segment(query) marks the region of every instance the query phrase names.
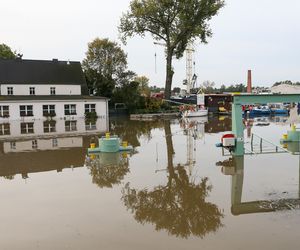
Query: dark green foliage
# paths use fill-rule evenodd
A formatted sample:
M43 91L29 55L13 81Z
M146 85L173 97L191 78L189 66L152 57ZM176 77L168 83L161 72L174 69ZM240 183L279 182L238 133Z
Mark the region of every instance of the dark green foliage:
M5 44L0 44L0 59L15 59L16 57L16 52L13 52L9 46Z
M88 121L96 121L98 116L97 117L97 113L95 112L88 112L86 113L85 114L85 120Z
M205 94L217 93L232 92L247 92L247 87L243 84L238 84L234 85L231 85L227 87L225 85L221 85L221 87L219 88L214 88L213 86L209 86L205 88L202 89Z
M85 75L89 91L95 95L98 96L102 96L110 98L112 95L113 90L115 86L115 81L110 77L106 77L102 75L97 73L96 70L90 69L86 69L84 73L85 73Z
M121 82L124 77L124 73L127 72L127 56L118 44L107 39L103 39L95 38L92 42L88 44L88 50L86 53L86 57L83 61L82 65L84 70L88 86L90 92L98 96L104 96L109 98L111 97L115 87Z
M125 103L126 107L128 108L129 112L133 112L134 111L142 105L141 101L142 103L143 98L140 94L138 90L139 86L139 83L133 81L125 83L121 86L116 88L111 99L111 104L118 103Z

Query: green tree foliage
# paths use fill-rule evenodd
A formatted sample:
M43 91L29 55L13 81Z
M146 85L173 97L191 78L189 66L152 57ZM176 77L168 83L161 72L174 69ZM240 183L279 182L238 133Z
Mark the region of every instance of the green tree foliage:
M179 87L174 87L172 92L175 93L179 94L181 92L181 88Z
M185 50L189 42L191 42L199 38L201 42L206 43L208 38L212 35L208 22L211 18L217 14L220 8L224 6L224 0L131 0L129 11L122 16L119 28L123 41L126 42L127 38L139 35L143 37L148 32L153 36L154 40L164 42L166 50L166 71L165 94L165 98L169 99L171 94L172 81L174 72L173 73L172 62L174 55L178 59L182 57Z
M164 88L157 87L155 84L154 86L150 86L150 91L153 93L161 93L159 92L164 91Z
M11 50L11 49L8 45L4 44L0 44L0 59L15 59L17 55L16 56L16 52Z
M148 96L148 97L150 96L149 79L145 76L138 76L134 78L134 81L138 83L139 83L139 88L138 86L140 94L144 96Z
M231 85L225 88L224 92L246 92L247 90L247 89L246 85L242 84L237 84L235 85Z
M134 81L129 81L131 82L124 83L121 87L117 87L115 90L111 100L113 104L114 103L125 103L125 104L131 114L133 112L140 107L143 106L144 98L140 95L139 90L139 83Z
M216 93L233 92L246 92L247 90L247 89L246 85L242 84L231 85L226 87L223 83L220 87L220 88L213 87L215 86L215 84L214 82L206 81L203 84L202 88L201 86L201 91L205 93L206 94Z
M116 85L122 81L120 80L126 71L127 69L127 56L118 44L107 39L101 39L97 38L88 44L88 50L86 53L86 57L83 61L82 65L86 76L89 89L97 95L111 97L114 89Z

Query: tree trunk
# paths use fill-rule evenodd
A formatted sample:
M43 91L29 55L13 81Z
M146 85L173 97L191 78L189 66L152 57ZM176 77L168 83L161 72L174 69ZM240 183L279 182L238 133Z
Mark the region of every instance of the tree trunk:
M167 52L166 65L166 74L165 91L165 99L169 100L171 96L171 91L173 75L174 73L172 67L172 51L168 50Z
M170 121L169 120L165 120L167 121L164 121L165 138L166 140L167 152L168 166L167 166L169 174L169 178L170 177L174 178L173 177L175 173L174 170L173 161L173 157L175 153L173 145L172 136Z

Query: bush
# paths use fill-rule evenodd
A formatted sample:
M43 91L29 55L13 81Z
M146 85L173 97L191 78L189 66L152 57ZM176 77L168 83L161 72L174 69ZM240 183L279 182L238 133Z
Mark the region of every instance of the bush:
M92 120L92 121L97 119L97 113L95 112L89 112L85 113L85 120L90 120L88 121Z

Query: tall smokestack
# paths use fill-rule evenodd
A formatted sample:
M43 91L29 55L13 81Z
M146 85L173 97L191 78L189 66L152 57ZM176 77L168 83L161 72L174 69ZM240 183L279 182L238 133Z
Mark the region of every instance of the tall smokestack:
M252 93L252 81L251 70L248 70L248 74L247 87L247 93Z

